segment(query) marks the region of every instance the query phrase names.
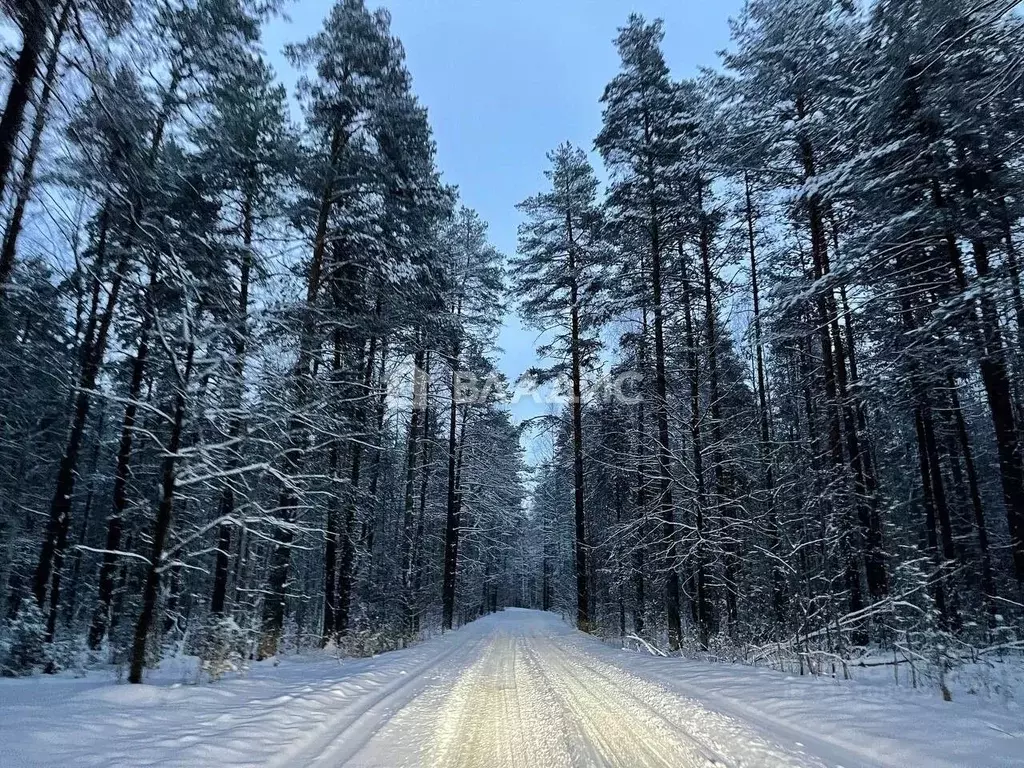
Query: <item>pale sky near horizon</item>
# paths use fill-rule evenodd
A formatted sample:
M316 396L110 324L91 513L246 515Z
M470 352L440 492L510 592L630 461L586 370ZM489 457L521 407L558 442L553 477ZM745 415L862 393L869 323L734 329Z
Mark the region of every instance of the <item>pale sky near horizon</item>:
M393 31L405 45L415 93L428 110L437 146L437 160L446 182L458 185L463 203L477 210L489 224L492 242L507 255L514 253L520 217L515 204L545 188L546 153L567 140L590 151L601 122L601 97L605 84L617 73L619 63L613 40L631 12L665 20L665 56L675 78L694 76L701 66L717 66L719 51L728 46L728 19L741 11L742 0L368 0L371 6L384 6L391 10ZM274 20L265 31L264 42L281 79L292 89L297 76L280 52L285 43L303 40L317 32L334 0L300 0L286 7L290 21ZM536 332L524 329L517 316L510 314L500 336L500 366L511 382L535 362ZM525 397L511 409L518 419L551 411Z

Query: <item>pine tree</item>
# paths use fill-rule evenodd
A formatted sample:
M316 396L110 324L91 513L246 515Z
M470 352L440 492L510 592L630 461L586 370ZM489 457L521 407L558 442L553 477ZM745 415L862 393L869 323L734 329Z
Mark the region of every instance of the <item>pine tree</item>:
M613 177L610 201L615 217L643 238L644 259L648 259L653 321L655 382L654 410L657 424L658 506L663 525L666 579L665 600L670 648L677 650L681 641L680 594L673 494L673 454L669 424L665 341L666 303L664 276L668 262L668 233L675 204L672 161L678 132L674 124L675 96L660 47L664 35L660 21L650 24L634 13L616 41L623 69L605 89L603 127L596 143Z
M450 374L448 414L447 479L446 512L442 598L443 614L442 629L451 629L453 625L459 563L462 500L461 473L465 452L462 438L467 427L466 419L469 403L465 404L460 418L460 381L464 364L472 353L491 344L501 315L504 287L504 278L500 255L487 239L487 226L473 210L462 207L448 223L442 235L444 275L445 326L447 346L446 353Z
M537 352L543 359L555 359L555 366L543 371L536 369L530 372L538 384L568 373L572 388L570 406L573 434L573 465L576 573L577 585L577 627L585 632L590 630L588 582L588 554L590 547L586 539L585 486L583 419L583 375L593 365L598 352L601 311L601 265L604 251L597 197L598 182L584 152L566 143L548 156L552 167L546 173L551 189L519 205L528 220L520 229L519 258L512 262L524 317L542 331L558 330L556 337Z

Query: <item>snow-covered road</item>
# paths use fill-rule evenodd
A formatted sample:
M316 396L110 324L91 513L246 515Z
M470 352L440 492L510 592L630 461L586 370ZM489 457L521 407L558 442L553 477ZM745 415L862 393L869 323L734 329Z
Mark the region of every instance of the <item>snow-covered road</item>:
M586 766L681 768L712 766L818 766L822 763L771 744L735 721L712 712L587 651L588 641L567 628L557 617L537 612L508 610L473 626L474 640L431 671L435 683L422 692L414 679L382 703L387 715L373 733L339 727L332 747L322 751L318 743L287 759L289 764L338 765L340 760L359 768L419 765L443 768L520 768Z
M197 687L170 664L153 674L145 686L120 685L101 675L0 681L0 765L5 768L235 766L395 768L643 766L757 768L928 768L1024 766L1024 729L1019 709L969 697L947 705L933 693L800 678L741 666L703 664L631 653L575 631L553 614L509 609L406 650L363 660L287 657L279 665L260 663L245 677Z

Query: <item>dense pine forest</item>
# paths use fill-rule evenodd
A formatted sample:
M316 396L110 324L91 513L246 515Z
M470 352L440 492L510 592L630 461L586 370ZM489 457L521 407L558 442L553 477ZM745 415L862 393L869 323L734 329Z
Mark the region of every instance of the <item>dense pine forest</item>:
M438 169L430 126L387 11L339 0L316 35L284 52L302 77L291 93L279 81L259 38L287 9L275 0L0 0L7 36L0 142L0 621L0 664L5 675L115 664L135 683L164 655L196 655L213 678L244 662L323 647L356 656L399 647L510 605L560 611L585 631L669 651L835 675L852 664L921 664L941 673L962 659L997 658L1024 649L1024 390L1024 21L1014 0L750 0L732 26L731 47L693 79L677 79L664 61L662 24L633 14L608 35L622 62L601 98L602 126L592 146L552 148L544 186L520 205L519 252L505 255ZM542 334L537 366L516 383L499 372L497 332L514 311ZM519 425L506 405L514 387L555 381L567 397L559 413Z

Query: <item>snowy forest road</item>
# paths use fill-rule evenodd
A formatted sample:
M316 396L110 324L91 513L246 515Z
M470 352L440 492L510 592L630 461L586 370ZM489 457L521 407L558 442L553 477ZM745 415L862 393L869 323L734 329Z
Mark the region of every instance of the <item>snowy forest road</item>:
M832 764L775 744L748 726L710 710L628 670L635 655L623 655L622 665L593 652L607 650L571 629L550 613L509 609L464 628L439 656L371 695L361 706L339 714L337 721L326 724L318 736L279 756L279 766L349 766L356 768L435 765L439 768L528 768L574 766L600 766L669 768L819 766ZM869 764L857 761L846 766Z
M173 659L152 672L144 686L120 685L108 675L46 676L0 681L0 766L22 768L208 768L255 768L592 768L709 768L1005 768L1024 765L1024 737L1017 712L964 697L947 704L935 693L787 675L763 668L658 657L629 651L576 631L554 614L509 608L403 650L360 659L338 659L329 654L285 655L212 685L195 685L195 674Z

